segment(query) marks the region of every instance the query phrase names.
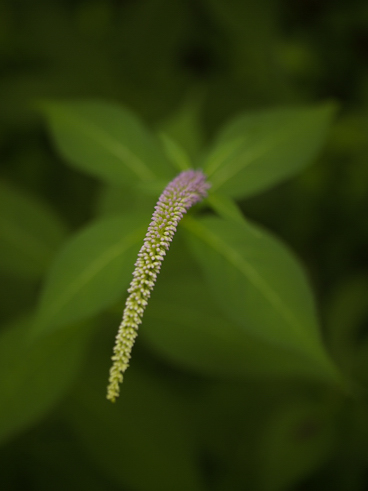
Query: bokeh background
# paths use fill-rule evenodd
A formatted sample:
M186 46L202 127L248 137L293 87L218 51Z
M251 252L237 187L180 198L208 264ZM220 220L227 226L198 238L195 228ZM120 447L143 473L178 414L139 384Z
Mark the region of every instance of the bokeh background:
M281 236L303 261L312 283L325 336L342 318L345 325L354 326L354 343L366 342L368 315L368 218L368 4L365 0L64 0L0 1L0 185L24 198L42 203L62 223L67 236L86 224L95 214L101 185L95 180L65 165L52 145L37 103L51 99L97 99L120 103L134 111L155 130L165 129L193 153L210 139L224 122L242 111L333 100L340 107L325 146L317 161L299 176L241 204L244 213ZM146 472L145 461L154 468L160 433L145 431L145 416L137 408L152 409L163 422L170 418L170 403L156 401L156 407L146 407L145 397L126 409L132 420L138 411L141 422L135 453L114 452L113 435L123 441L131 426L106 413L111 441L102 439L96 426L105 413L104 400L97 405L91 391L74 404L76 385L46 412L7 437L0 449L0 489L7 490L138 490L193 489L266 490L367 489L367 440L343 438L334 444L337 452L305 466L292 465L287 478L278 474L292 458L292 451L278 462L269 457L263 471L279 477L269 480L253 476L252 466L246 462L252 451L243 441L257 442L257 420L277 400L286 407L283 417L287 422L296 417L287 402L287 395L298 390L287 381L278 385L248 380L245 388L238 380L214 387L201 409L187 408L194 421L211 421L206 438L211 455L197 448L196 461L201 471L203 486L163 484L166 475L149 473L145 484L119 469L126 462L138 472ZM35 307L42 281L13 264L5 253L0 256L0 316L4 326ZM137 356L143 367L151 364L166 374L171 391L180 393L175 403L186 407L186 394L201 390L203 382L191 374L169 372L140 347ZM80 377L102 379L106 373L94 367L94 351L105 343L108 351L111 341L98 334L91 344ZM363 416L349 415L346 433L362 434ZM298 439L318 435L318 425L307 423L298 429ZM278 426L274 427L274 450L269 444L270 455L277 455L283 444L276 436ZM168 461L168 484L181 476ZM141 382L139 370L132 376L138 388ZM185 445L178 435L172 447ZM0 195L0 207L10 204ZM217 413L204 413L216 405ZM368 381L368 369L361 379ZM217 439L210 433L217 427ZM304 406L297 397L300 412ZM90 403L90 412L82 410Z

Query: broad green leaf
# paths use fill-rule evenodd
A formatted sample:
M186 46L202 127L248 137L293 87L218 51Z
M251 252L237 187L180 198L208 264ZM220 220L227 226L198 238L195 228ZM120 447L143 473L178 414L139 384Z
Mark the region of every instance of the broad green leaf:
M284 245L263 230L247 223L241 224L213 217L197 220L188 217L183 224L191 233L189 237L191 246L204 272L209 285L219 304L234 321L254 335L274 345L283 347L316 364L320 371L321 378L337 379L338 374L324 349L320 338L312 294L303 272L297 261Z
M66 235L66 229L55 213L50 210L47 205L6 183L0 181L0 269L26 277L40 277L47 268L56 250Z
M203 375L227 377L252 376L287 376L320 379L319 367L304 359L294 352L277 345L272 345L261 339L229 319L218 306L208 289L206 283L196 275L187 273L168 278L164 273L157 285L147 308L139 335L151 349L172 363L180 367Z
M175 173L171 164L157 141L134 115L127 110L117 105L99 102L49 102L41 106L48 119L53 137L60 152L69 163L111 184L138 183L142 181L151 181L157 178L171 179Z
M205 159L203 167L212 184L212 191L218 191L231 197L240 198L255 194L281 182L304 168L307 164L311 163L321 149L334 113L336 108L331 103L317 106L277 109L247 114L229 123L220 133Z
M0 442L3 443L26 428L38 422L63 396L73 382L80 366L85 352L84 348L86 341L87 330L74 328L53 333L31 342L29 336L31 319L24 319L3 329L0 334Z
M277 409L262 426L259 437L259 482L263 491L278 491L289 489L323 466L332 455L335 449L337 433L336 428L336 408L321 401L317 402L302 399L293 401Z
M41 297L35 324L35 331L39 332L59 327L96 314L119 299L123 294L129 284L134 268L135 259L142 242L149 219L138 215L130 215L125 217L118 216L102 219L86 228L68 242L56 257L46 278Z
M106 386L106 379L97 358L98 373L96 369L96 357L94 357L92 372L76 394L75 401L71 408L71 421L83 446L96 464L125 489L133 489L139 491L201 491L205 489L201 482L194 445L195 436L193 426L182 404L183 398L179 395L176 387L165 383L151 370L137 368L137 362L129 370L119 400L116 404L109 403L104 397Z

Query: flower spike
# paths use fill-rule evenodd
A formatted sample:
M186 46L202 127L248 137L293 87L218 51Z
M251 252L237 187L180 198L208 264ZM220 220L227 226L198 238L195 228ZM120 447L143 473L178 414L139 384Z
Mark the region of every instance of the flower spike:
M126 302L122 320L116 338L116 342L112 358L113 364L110 370L109 384L106 398L114 402L119 395L119 386L123 380L123 374L128 367L139 324L141 324L144 311L160 270L162 262L174 235L179 221L191 206L200 201L207 195L207 191L210 186L206 181L206 177L202 171L189 170L181 173L172 181L167 186L160 197L155 208L143 245L140 249L133 274L133 279L128 290L129 294Z

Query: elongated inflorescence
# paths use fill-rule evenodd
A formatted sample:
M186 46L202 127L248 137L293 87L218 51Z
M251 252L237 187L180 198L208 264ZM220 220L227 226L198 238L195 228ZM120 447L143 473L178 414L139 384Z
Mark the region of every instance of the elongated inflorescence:
M123 380L123 374L128 367L132 349L136 337L139 324L141 324L144 311L160 270L162 262L174 235L179 221L190 207L204 198L210 185L206 181L206 177L201 171L189 170L181 173L172 181L168 185L160 197L158 201L142 247L138 255L133 274L133 279L128 290L129 294L127 299L123 316L116 338L116 342L112 358L113 364L111 368L107 393L107 399L114 402L119 394L119 386Z

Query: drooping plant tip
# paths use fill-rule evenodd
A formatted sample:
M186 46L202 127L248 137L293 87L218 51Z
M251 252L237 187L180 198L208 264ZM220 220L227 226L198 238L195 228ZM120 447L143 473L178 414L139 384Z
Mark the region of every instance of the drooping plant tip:
M169 248L179 222L185 213L195 204L207 196L207 191L210 186L204 173L199 170L189 170L181 173L172 181L168 185L161 195L157 203L142 247L139 252L130 286L128 290L129 294L126 302L122 320L118 330L112 358L113 364L110 370L109 383L107 391L107 398L114 403L119 395L120 385L123 380L123 375L128 367L132 349L137 335L138 328L142 321L143 314L152 290L154 286L166 252Z

